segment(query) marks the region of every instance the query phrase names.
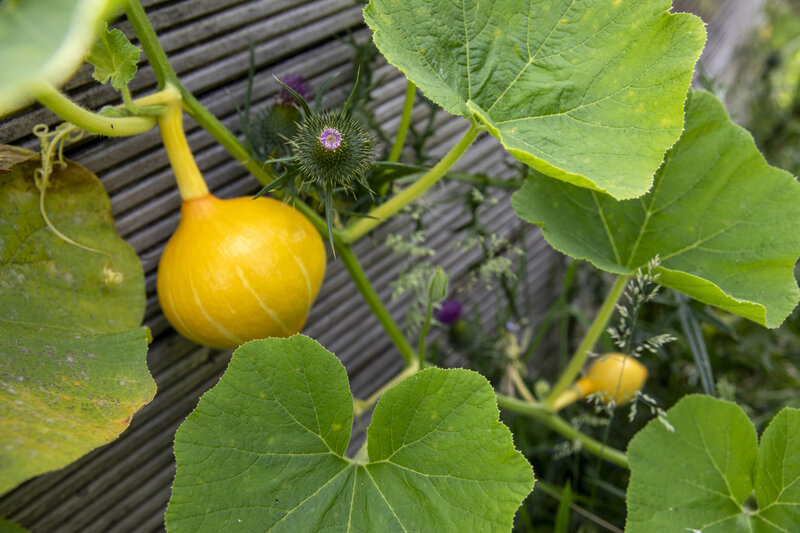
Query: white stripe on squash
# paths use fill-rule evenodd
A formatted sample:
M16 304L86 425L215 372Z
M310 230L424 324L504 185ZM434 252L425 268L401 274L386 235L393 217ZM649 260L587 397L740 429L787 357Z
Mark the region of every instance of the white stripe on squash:
M250 285L244 275L244 274L239 265L235 265L235 269L239 278L245 287L254 297L260 306L269 316L276 323L283 329L286 335L290 335L293 333L281 320L277 312L267 306L260 297Z
M245 342L230 332L220 324L211 318L204 308L201 302L191 279L189 279L190 287L194 296L195 302L198 308L206 320L218 330L222 335L240 345Z
M309 276L304 264L296 255L290 252L292 257L298 265L302 273L306 283L308 299L308 310L313 306L313 301L311 285Z

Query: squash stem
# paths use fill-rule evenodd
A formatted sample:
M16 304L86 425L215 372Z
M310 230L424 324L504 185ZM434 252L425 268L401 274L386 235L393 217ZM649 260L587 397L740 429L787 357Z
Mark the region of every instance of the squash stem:
M583 398L583 395L577 387L573 386L562 393L553 401L552 405L553 411L558 411Z
M172 90L175 94L175 99L167 104L167 110L158 120L161 131L162 139L172 167L182 199L186 201L205 196L209 194L208 188L197 166L187 142L184 132L182 118L182 110L180 94L174 86L168 85L166 90Z

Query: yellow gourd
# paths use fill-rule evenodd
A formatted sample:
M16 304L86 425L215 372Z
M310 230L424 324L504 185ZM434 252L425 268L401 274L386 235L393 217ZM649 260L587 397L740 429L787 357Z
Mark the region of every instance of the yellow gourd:
M639 362L636 358L619 353L608 353L596 359L590 366L585 377L578 380L572 387L557 398L553 405L554 409L558 410L581 398L595 394L605 403L613 402L618 405L623 405L629 402L643 386L648 374L646 367Z
M157 279L157 292L164 314L176 330L193 341L216 348L230 349L252 339L290 336L302 328L324 277L326 254L322 239L311 223L295 209L279 201L263 197L254 200L249 197L222 200L211 195L191 155L183 133L180 103L170 105L168 110L159 120L163 138L183 199L179 226L168 242L160 261Z

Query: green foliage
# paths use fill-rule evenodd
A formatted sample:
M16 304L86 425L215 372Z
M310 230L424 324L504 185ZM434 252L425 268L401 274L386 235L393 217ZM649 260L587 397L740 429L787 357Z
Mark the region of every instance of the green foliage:
M0 533L27 533L27 530L16 524L4 519L0 517Z
M639 197L647 191L664 155L681 134L685 95L706 36L701 20L688 14L668 14L669 0L628 1L600 0L577 2L569 0L520 2L513 0L487 2L431 3L420 0L372 0L364 11L365 20L374 32L374 40L381 52L431 99L452 114L462 115L485 125L515 157L548 175L584 187L604 191L618 198Z
M110 80L113 88L119 91L125 88L137 72L140 53L139 48L133 45L119 29L108 30L107 25L98 36L86 57L86 61L94 66L93 78L103 85Z
M687 396L666 413L674 431L670 431L658 421L653 421L632 440L628 448L631 476L627 498L628 508L627 533L688 530L715 533L791 531L800 521L800 454L796 445L800 435L800 410L787 408L778 414L764 432L759 446L755 428L741 409L734 404L704 396Z
M299 335L286 339L268 339L245 344L236 351L224 377L202 400L176 434L177 473L167 514L168 531L223 531L234 528L246 531L310 531L333 530L374 531L509 531L516 510L534 484L530 466L513 446L509 430L499 422L494 392L486 380L471 371L430 369L414 374L385 393L376 407L367 435L368 462L345 457L353 419L353 401L348 388L346 371L339 361L312 339Z
M609 197L543 177L532 176L512 200L519 217L543 227L544 236L554 248L573 257L588 260L601 269L627 275L657 255L661 258L659 283L769 327L779 326L797 304L799 293L792 269L800 251L800 184L788 173L767 165L748 133L731 122L720 102L708 92L693 92L688 104L686 130L657 174L653 190L641 199L619 202Z
M0 417L4 425L0 435L0 494L37 474L62 467L91 450L118 437L128 425L131 416L155 395L155 385L145 364L148 331L140 326L145 307L143 269L134 251L115 234L109 200L99 180L91 172L71 161L51 174L44 206L57 229L76 240L104 252L91 252L64 241L47 227L39 211L40 194L35 185L34 174L41 166L38 155L11 167L11 172L0 176L0 205L4 205L0 226L0 329Z
M95 32L101 28L102 21L120 4L119 0L34 0L14 1L8 0L0 3L0 63L3 67L3 73L0 77L0 117L30 100L31 87L42 80L59 86L70 78L83 62L86 53L94 39Z
M726 100L736 117L752 132L757 144L769 162L796 175L800 174L800 152L797 148L800 143L800 40L797 29L800 24L800 4L792 0L772 0L764 5L764 24L758 27L747 46L741 47L739 64L734 66L736 73L735 82L726 88Z

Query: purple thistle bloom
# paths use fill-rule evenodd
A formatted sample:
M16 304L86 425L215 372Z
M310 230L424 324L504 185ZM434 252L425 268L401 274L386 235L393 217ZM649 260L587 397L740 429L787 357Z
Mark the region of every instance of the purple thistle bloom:
M329 151L336 150L341 144L342 137L340 132L338 130L329 127L322 131L319 137L319 140L323 147Z
M461 316L463 309L461 303L456 300L450 300L442 303L441 307L434 312L434 317L443 324L451 325L457 322Z
M290 74L283 78L281 81L307 100L310 94L310 89L303 76L296 74ZM294 96L288 91L285 88L281 87L277 99L277 104L286 106L298 104Z

